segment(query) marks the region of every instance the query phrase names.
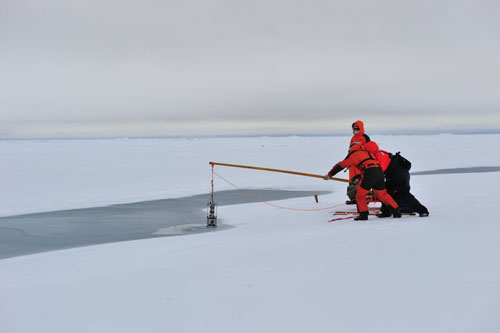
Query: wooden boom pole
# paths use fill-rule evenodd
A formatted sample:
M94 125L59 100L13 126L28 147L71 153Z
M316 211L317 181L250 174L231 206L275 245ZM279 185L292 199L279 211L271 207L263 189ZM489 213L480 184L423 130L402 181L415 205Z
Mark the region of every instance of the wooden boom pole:
M233 167L250 169L267 171L284 173L297 175L304 176L319 178L323 178L323 176L322 175L312 174L300 172L285 170L267 168L251 166L244 165L230 164L213 162L209 162L210 165L215 166L215 165ZM349 182L349 180L347 179L338 178L334 177L331 177L330 180L332 180L344 182Z

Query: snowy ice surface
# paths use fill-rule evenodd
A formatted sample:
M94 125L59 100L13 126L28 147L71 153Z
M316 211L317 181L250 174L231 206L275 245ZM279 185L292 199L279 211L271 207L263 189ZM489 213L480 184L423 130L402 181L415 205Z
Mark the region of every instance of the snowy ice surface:
M341 221L328 223L335 209L307 212L278 209L259 203L218 207L219 222L232 227L217 232L116 243L51 252L0 260L0 332L447 332L500 332L500 224L497 212L500 172L412 176L412 192L431 212L428 218L411 217L379 219L372 217L366 222ZM323 174L346 155L349 137L260 137L250 138L0 141L1 170L0 175L0 216L183 196L208 192L210 188L210 161L244 164ZM426 136L371 136L384 150L399 151L414 163L411 171L484 166L500 166L500 135L443 135ZM313 178L250 170L216 167L219 173L241 187L310 190L334 190L332 194L320 196L318 205L313 198L298 198L276 202L283 206L308 209L335 205L345 201L345 184ZM229 185L215 178L215 190L232 189Z

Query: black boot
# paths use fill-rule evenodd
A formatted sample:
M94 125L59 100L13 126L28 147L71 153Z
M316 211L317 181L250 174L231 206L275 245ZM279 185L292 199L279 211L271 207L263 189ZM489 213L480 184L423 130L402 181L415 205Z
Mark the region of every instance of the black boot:
M419 216L421 217L425 217L429 216L429 213L427 209L425 207L425 210L419 212Z
M357 221L360 220L368 220L368 211L364 212L359 212L359 216L357 216L357 217L353 219Z
M388 206L392 213L393 218L401 218L402 214L401 216L401 211L399 207L395 208L391 207L393 206Z
M376 216L379 218L383 218L392 216L392 214L386 205L384 205L381 207L380 214L379 212Z

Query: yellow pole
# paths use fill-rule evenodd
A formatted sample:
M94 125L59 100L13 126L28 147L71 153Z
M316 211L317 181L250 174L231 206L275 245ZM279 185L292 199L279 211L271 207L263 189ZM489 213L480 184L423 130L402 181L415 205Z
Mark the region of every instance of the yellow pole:
M312 177L319 178L323 178L323 176L322 175L312 174L300 172L284 170L267 168L251 166L232 164L221 163L213 162L209 162L209 164L213 166L215 165L233 167L250 169L267 171L284 173L298 175ZM332 177L329 179L344 182L349 182L349 180L347 179L338 178L334 177Z

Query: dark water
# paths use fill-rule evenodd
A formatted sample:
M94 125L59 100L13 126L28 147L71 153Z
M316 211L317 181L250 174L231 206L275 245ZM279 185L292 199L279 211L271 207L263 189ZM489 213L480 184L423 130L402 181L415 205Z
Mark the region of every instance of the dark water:
M228 228L223 223L223 217L219 216L219 226L215 229L206 227L206 205L210 198L207 194L182 198L168 199L85 209L78 209L0 218L0 259L54 250L106 243L192 233L211 232ZM300 197L311 196L311 201L314 194L324 194L329 192L297 191L269 190L245 190L251 194L265 201L279 200ZM455 174L466 173L495 172L500 171L500 167L473 167L467 168L441 169L410 173L414 176L421 175ZM219 206L255 202L251 198L237 191L217 191L215 198Z
M208 193L189 197L141 202L136 203L115 205L104 207L59 211L0 218L0 259L17 256L54 250L106 243L166 236L222 230L229 227L223 225L223 217L219 216L218 221L220 226L215 229L206 227L206 206L211 197ZM279 200L300 197L311 196L311 201L314 194L323 194L327 192L269 190L244 190L265 201ZM255 201L237 190L215 192L215 200L219 206L255 202Z
M491 167L475 167L463 168L441 169L433 170L417 172L411 172L411 175L425 175L446 174L450 174L473 173L496 172L500 171L500 167L493 166Z

